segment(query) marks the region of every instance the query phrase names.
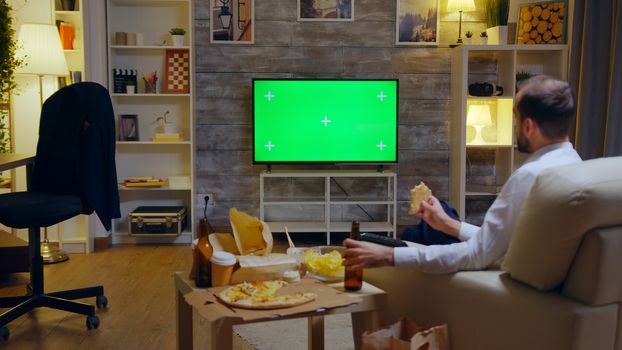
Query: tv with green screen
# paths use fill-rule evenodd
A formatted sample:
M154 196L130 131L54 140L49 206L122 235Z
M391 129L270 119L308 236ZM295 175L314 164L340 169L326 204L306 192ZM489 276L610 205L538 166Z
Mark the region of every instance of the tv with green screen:
M330 80L308 79L253 79L253 163L260 164L285 163L352 163L381 164L397 162L398 92L398 79L376 80Z

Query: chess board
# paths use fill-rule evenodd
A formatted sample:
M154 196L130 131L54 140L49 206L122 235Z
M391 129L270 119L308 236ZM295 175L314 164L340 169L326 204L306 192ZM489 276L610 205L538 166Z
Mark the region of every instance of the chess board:
M190 79L190 60L189 51L186 49L166 49L166 80L164 90L167 93L189 93Z

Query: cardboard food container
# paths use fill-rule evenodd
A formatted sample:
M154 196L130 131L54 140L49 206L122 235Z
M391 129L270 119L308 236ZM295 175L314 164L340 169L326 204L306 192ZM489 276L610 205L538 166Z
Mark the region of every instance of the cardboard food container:
M304 316L305 314L314 315L321 310L347 306L360 303L363 300L358 296L333 288L316 280L310 279L302 279L300 282L292 283L280 288L276 295L293 294L297 292L301 292L305 293L310 292L316 294L316 299L308 303L292 307L266 310L254 310L232 307L222 302L216 295L221 291L230 287L213 287L206 290L198 290L185 295L186 302L199 312L201 316L211 322L217 321L224 318L239 319L246 321L255 321L265 319L272 319L285 317L294 315L299 316Z

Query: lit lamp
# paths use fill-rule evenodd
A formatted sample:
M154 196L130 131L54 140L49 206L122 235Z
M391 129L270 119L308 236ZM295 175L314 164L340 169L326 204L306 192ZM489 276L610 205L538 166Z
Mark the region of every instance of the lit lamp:
M218 0L222 3L221 10L220 14L218 16L223 28L227 30L230 29L232 14L229 9L228 4L230 0Z
M43 103L43 95L42 82L43 76L67 76L69 73L57 28L53 25L49 24L42 24L24 23L20 28L18 36L18 48L16 51L16 57L24 61L24 65L14 71L18 74L38 75L39 91L40 106L42 107ZM44 228L44 238L41 244L41 254L45 263L53 263L67 260L69 258L67 254L61 250L50 245L47 234L47 228Z
M458 44L462 44L463 42L461 35L461 31L462 13L464 11L475 11L476 9L474 2L474 0L448 0L447 8L447 12L459 12L459 33L457 41Z
M470 105L467 115L467 125L475 127L476 132L474 140L468 144L475 145L483 145L488 143L482 138L481 132L484 127L487 126L493 125L489 105Z

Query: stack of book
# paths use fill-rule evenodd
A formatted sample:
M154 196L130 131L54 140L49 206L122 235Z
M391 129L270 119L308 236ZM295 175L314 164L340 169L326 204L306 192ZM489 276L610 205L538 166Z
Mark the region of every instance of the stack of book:
M166 185L167 183L166 181L152 176L135 176L133 177L125 177L123 185L126 187L160 187Z
M156 133L152 139L153 142L178 142L183 140L183 135L180 133Z

